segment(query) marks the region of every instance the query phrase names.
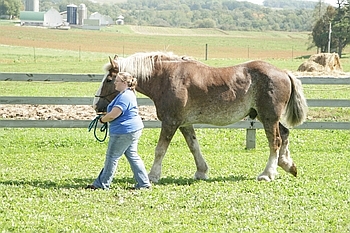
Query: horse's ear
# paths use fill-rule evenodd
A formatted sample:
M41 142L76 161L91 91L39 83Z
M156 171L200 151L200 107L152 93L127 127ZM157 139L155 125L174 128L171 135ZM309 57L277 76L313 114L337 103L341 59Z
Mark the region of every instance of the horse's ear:
M116 67L116 63L115 65L114 59L113 59L109 56L110 63L113 69L114 68L115 70Z
M114 60L117 60L118 59L118 55L117 54L114 56Z

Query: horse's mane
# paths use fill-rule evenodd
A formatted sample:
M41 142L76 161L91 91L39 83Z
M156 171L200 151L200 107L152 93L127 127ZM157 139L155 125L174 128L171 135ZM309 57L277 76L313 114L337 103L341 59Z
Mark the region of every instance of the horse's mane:
M119 58L115 61L118 65L120 72L128 72L135 77L143 79L149 78L153 71L155 63L156 57L158 62L161 64L164 62L181 62L196 61L191 58L184 56L180 56L176 55L171 52L149 52L147 53L136 53L126 58ZM109 63L104 66L104 70L107 71L112 67Z

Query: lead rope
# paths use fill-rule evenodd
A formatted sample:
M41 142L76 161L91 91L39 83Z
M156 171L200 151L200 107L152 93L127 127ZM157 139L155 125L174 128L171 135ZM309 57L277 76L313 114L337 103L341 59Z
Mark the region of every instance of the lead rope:
M94 129L94 136L96 140L100 142L104 142L107 137L108 129L108 124L107 122L103 123L103 124L100 129L100 132L105 132L103 139L98 138L96 132L97 127L99 120L103 115L104 114L99 114L91 121L88 127L88 132L90 132L93 127Z

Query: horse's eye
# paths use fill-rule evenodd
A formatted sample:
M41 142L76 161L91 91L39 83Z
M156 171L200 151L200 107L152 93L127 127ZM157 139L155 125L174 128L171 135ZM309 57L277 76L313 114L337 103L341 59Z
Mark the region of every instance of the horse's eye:
M112 81L112 77L108 76L106 80L106 82L111 82Z

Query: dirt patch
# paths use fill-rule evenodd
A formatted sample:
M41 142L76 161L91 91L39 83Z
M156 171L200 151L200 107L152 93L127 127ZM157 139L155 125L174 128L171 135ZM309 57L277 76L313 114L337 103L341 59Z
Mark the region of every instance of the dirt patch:
M0 105L0 119L37 120L91 120L95 118L96 114L91 106L75 105ZM348 120L347 116L350 114L350 110L347 108L342 108L338 109L332 108L318 108L316 109L309 109L308 118L309 121L325 120L340 121L346 121ZM144 120L158 120L156 115L156 111L154 106L139 106L139 113L143 121Z

